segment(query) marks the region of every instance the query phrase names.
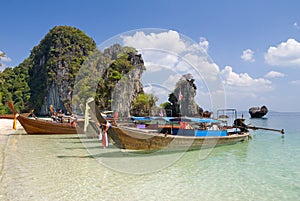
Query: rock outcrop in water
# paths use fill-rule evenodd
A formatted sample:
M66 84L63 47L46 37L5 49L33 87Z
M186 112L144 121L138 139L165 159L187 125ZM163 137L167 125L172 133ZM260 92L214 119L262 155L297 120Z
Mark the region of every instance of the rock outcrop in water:
M266 106L264 105L261 107L252 107L249 109L249 113L252 119L253 118L260 118L267 114L268 112L268 110Z
M184 75L183 75L181 79L177 82L175 87L174 92L169 95L169 102L165 107L168 116L175 116L173 117L182 116L191 116L189 117L198 116L203 116L203 110L202 108L198 106L194 99L196 95L196 92L197 88L194 82L192 75L188 74ZM206 111L206 114L205 112L206 117L210 116L210 113Z

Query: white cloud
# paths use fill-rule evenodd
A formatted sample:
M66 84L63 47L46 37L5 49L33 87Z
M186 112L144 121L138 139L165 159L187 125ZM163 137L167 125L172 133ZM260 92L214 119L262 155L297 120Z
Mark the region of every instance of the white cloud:
M293 85L300 86L300 80L295 80L293 81L289 82Z
M265 55L265 60L269 65L276 66L300 66L300 43L294 39L289 39L285 42L283 42L277 46L276 47L272 46L270 47Z
M144 84L143 89L146 94L152 94L158 98L159 99L158 101L160 105L162 103L168 101L168 97L171 92L171 91L167 86L163 85L154 84L148 83L149 84ZM174 87L173 85L171 89L174 89Z
M219 72L219 68L217 64L213 62L208 61L207 59L200 55L189 53L187 53L183 58L177 65L178 68L183 70L184 69L188 71L186 72L191 72L192 70L197 71L196 73L203 76L205 75L207 79L213 79Z
M140 50L140 52L143 56L144 64L147 70L147 72L156 72L161 70L165 68L169 69L173 67L178 61L178 56L170 52L166 52L161 50L153 49L147 49L143 50Z
M178 32L170 30L171 31L165 32L155 33L145 34L144 32L140 31L136 32L133 36L122 36L124 44L128 46L131 46L136 48L137 49L155 49L173 52L179 53L185 50L186 48L186 44L182 41Z
M285 77L285 74L284 74L280 72L275 71L271 71L267 73L264 77L269 78L284 77Z
M181 75L177 74L172 74L174 75L170 75L164 82L163 85L167 87L166 88L170 89L174 89L175 87L176 82L178 82L181 77Z
M234 92L235 91L244 91L248 93L250 91L254 93L262 91L267 91L272 89L272 82L266 79L262 78L258 78L256 79L251 77L246 73L236 74L238 73L233 72L232 67L228 66L227 66L223 69L222 69L220 73L222 78L224 79L223 84L224 82L225 88L226 88Z
M246 49L245 51L244 49L242 56L241 54L241 59L245 60L243 61L254 62L255 61L254 57L253 59L254 53L251 49Z
M203 76L206 80L212 80L216 81L218 75L219 69L217 65L213 62L211 60L207 53L209 47L209 43L204 37L200 37L199 43L196 43L174 31L171 30L169 31L154 33L146 33L142 31L138 31L131 35L125 35L121 37L125 46L131 46L136 48L142 54L145 64L147 71L153 71L157 72L161 69L166 68L171 68L175 72L180 74L184 74L191 73L195 76L199 77Z
M182 75L188 73L192 74L196 81L197 85L197 94L196 98L201 102L198 103L206 108L222 108L226 107L226 99L233 100L238 96L248 100L247 98L252 98L257 99L257 96L262 96L267 91L272 90L272 82L263 78L253 78L246 73L242 73L238 74L233 71L232 67L226 66L222 71L217 64L213 62L207 53L209 48L209 43L205 38L201 37L199 43L194 42L174 31L169 31L154 33L139 31L127 36L122 36L123 45L135 47L142 54L148 74L149 77L142 78L152 84L160 85L168 89L173 90L176 83ZM254 61L253 57L254 53L252 50L248 49L244 51L242 58L248 61ZM153 93L157 95L162 100L166 98L167 94L167 90L159 90L159 93L154 90ZM148 93L153 89L158 87L145 89ZM168 70L169 74L166 74L166 69Z
M300 27L298 23L299 22L294 22L293 26L294 26L295 29L300 29Z
M142 55L149 76L147 78L145 72L143 80L147 80L148 82L165 85L169 87L172 83L172 90L174 89L175 83L180 79L176 76L181 76L188 73L192 74L195 80L200 80L199 83L202 83L212 95L217 90L224 91L222 81L219 76L219 66L213 62L207 53L209 46L209 42L203 37L201 37L199 42L197 43L182 35L175 31L156 32L152 30L147 30L143 31L137 31L130 35L122 35L123 45L136 48ZM220 108L225 106L218 103L219 102L224 103L224 98L222 99L218 97L212 97L213 101L211 101L214 106L218 105ZM169 75L164 74L166 68L171 71L175 76ZM199 91L203 86L197 86ZM155 72L155 75L149 71ZM164 83L160 82L161 80L164 80Z
M187 45L180 37L179 33L175 31L170 30L165 32L153 33L146 34L146 32L138 31L132 35L128 36L121 36L122 39L125 46L130 46L135 48L142 54L145 65L148 72L157 72L165 68L172 68L175 70L174 68L177 64L180 58L180 54L188 49Z
M202 47L207 53L207 51L209 47L209 42L205 39L207 38L201 37L200 38L199 46Z

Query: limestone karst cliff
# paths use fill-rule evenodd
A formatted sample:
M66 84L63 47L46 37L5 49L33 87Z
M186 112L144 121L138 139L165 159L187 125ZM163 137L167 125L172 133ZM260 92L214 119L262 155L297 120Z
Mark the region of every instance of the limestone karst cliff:
M138 94L144 93L142 83L142 74L145 69L144 62L141 55L133 48L125 47L116 44L104 50L104 57L111 60L110 64L104 71L98 85L96 102L99 107L104 110L111 110L118 111L119 116L125 117L130 116L130 111L132 108L132 102L137 99Z
M97 106L102 110L113 110L118 112L120 116L127 117L134 113L134 115L150 115L150 108L155 108L156 97L144 94L142 83L142 74L146 70L142 56L138 53L136 49L131 47L124 47L118 44L114 44L102 51L98 50L93 39L80 30L76 28L68 26L55 26L46 35L37 46L32 49L30 56L26 59L20 65L13 68L9 68L0 73L0 111L6 112L9 111L5 106L6 101L13 100L20 113L34 109L36 115L49 115L49 106L52 105L57 109L63 109L66 113L65 104L68 104L73 109L78 109L80 104L83 104L91 96L95 97ZM175 90L169 98L170 102L165 109L172 110L172 116L184 115L191 116L198 116L202 109L195 103L194 98L196 94L196 87L191 75L185 75L177 84ZM181 101L178 101L180 91L183 97Z
M32 63L29 69L29 85L31 93L30 100L31 105L35 110L37 114L44 115L48 114L50 104L54 105L57 109L64 108L64 102L71 102L71 96L76 75L86 57L97 47L93 39L80 30L76 28L68 26L57 26L52 29L49 32L41 41L39 45L35 46L31 52Z
M177 82L174 90L169 96L169 102L165 104L165 108L168 116L203 116L203 109L200 107L198 105L195 101L196 91L197 88L194 82L194 80L191 74L187 74L182 76L180 80Z

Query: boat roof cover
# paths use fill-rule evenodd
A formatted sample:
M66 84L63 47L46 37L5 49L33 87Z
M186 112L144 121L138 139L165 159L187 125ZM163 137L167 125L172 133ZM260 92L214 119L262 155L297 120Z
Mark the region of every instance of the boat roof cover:
M181 121L188 122L207 123L221 123L221 121L219 120L208 118L201 118L183 117L138 117L132 116L131 119L135 121L150 121L154 120L163 119L170 122L179 122Z

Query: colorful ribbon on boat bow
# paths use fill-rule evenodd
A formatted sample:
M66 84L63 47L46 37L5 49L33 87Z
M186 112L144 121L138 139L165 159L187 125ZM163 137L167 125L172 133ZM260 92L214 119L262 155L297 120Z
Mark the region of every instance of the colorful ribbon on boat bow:
M17 124L17 118L19 115L20 114L16 113L14 115L13 125L13 129L16 130Z

